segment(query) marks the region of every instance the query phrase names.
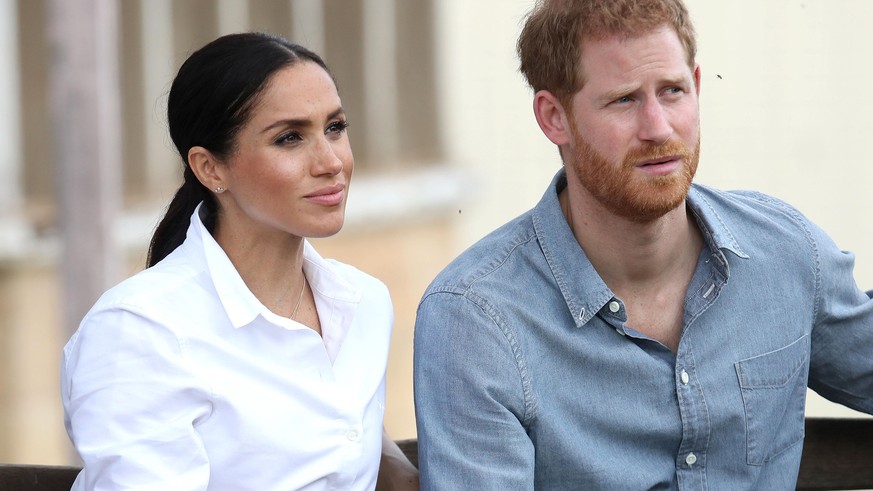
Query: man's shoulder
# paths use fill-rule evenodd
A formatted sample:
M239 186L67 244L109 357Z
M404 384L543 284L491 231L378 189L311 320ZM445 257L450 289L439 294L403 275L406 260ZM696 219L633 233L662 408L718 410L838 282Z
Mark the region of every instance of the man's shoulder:
M795 207L780 199L758 191L750 190L734 190L726 191L703 185L695 184L690 192L688 201L690 206L700 220L704 222L710 233L727 237L744 249L756 245L770 247L778 243L783 245L793 243L811 245L815 237L824 234Z
M464 291L486 279L504 282L504 275L512 275L512 263L518 259L527 257L530 253L528 246L532 244L539 250L536 234L533 225L533 209L502 225L475 242L447 265L434 279L425 294L436 291Z
M780 199L762 192L753 190L722 190L695 183L689 196L689 200L694 207L704 212L712 212L732 221L745 221L759 217L766 216L771 219L786 220L800 224L807 221L800 211L788 203Z

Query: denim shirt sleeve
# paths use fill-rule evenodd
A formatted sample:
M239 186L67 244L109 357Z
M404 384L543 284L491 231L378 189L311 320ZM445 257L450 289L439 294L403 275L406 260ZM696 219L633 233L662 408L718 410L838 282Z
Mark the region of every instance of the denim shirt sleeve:
M529 412L524 380L524 366L517 354L514 337L499 324L499 319L484 300L471 293L436 289L426 295L420 304L416 323L414 346L414 372L415 402L419 441L421 484L423 490L457 489L534 490L534 449L524 424Z
M811 230L818 253L817 296L815 307L815 319L812 335L809 387L828 399L859 411L873 414L873 299L873 291L864 292L857 286L853 275L854 255L850 252L840 250L824 232L812 225Z
M808 386L827 399L859 411L873 414L873 332L873 291L865 292L858 287L854 277L854 254L840 249L824 231L791 206L777 199L758 193L753 193L754 198L778 209L790 216L792 221L803 230L811 249L813 276L815 281Z

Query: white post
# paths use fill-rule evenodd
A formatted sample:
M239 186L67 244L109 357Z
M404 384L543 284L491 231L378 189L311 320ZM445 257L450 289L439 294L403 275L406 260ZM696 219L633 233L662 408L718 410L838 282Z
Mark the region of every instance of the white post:
M120 91L118 68L118 6L115 0L49 0L49 30L53 61L50 78L55 149L55 160L58 170L58 204L63 243L61 259L63 305L63 328L73 331L83 316L102 292L119 278L119 259L113 238L113 221L121 204Z
M17 5L16 0L0 0L0 135L3 135L3 143L0 147L0 257L16 255L23 246L28 231L23 216L22 147L20 127L20 84L18 79L20 71L18 54Z
M321 0L291 0L291 5L292 19L291 40L304 46L324 57L326 44L325 34L324 7Z
M249 1L239 0L217 0L218 31L221 35L242 32L248 30L250 25L248 5Z
M390 135L399 135L399 124L397 74L397 42L395 6L395 0L367 0L364 4L364 85L366 101L366 126L372 130L368 132L367 148L371 157L383 162L396 162L399 156L399 145L397 139Z
M141 127L144 141L144 159L146 183L145 189L152 193L158 190L166 190L163 194L171 193L180 182L181 163L167 135L166 100L175 70L174 62L172 0L149 0L140 2L139 19L141 23L141 38L138 46L141 51L143 81L142 106L147 119Z

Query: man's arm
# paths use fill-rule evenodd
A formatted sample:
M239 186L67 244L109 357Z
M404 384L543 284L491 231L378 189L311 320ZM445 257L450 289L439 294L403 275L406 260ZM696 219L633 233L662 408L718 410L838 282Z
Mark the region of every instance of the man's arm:
M523 423L531 418L531 390L525 390L522 372L523 358L509 328L501 323L484 300L451 293L435 293L424 298L419 308L415 331L414 352L414 377L421 485L423 490L490 489L503 491L534 489L534 448Z
M376 491L415 491L419 490L418 471L414 465L410 462L387 432L383 428L382 451L381 461L377 480Z
M864 293L856 285L853 274L854 256L850 253L842 251L819 229L813 225L812 231L817 243L819 257L817 298L815 323L812 334L809 387L828 399L859 411L873 414L873 298L873 291Z

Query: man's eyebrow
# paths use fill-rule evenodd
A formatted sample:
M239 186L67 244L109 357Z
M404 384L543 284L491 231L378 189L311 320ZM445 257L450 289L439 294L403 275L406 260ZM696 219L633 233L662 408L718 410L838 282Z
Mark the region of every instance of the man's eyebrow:
M289 119L282 119L274 122L263 129L262 132L267 132L279 127L300 128L307 128L312 126L315 124L312 119L304 118L291 118ZM331 120L345 114L344 109L340 107L331 112L327 117L326 120Z
M631 94L639 88L635 85L626 85L608 91L601 95L598 100L605 102L609 102Z
M604 102L608 102L634 93L639 87L635 85L626 85L608 91L597 99ZM660 80L659 85L663 86L684 85L688 84L688 78L682 75L678 75L673 77L666 77Z

